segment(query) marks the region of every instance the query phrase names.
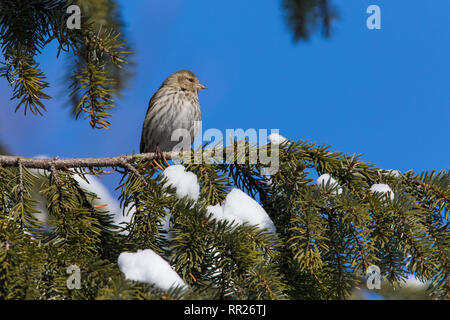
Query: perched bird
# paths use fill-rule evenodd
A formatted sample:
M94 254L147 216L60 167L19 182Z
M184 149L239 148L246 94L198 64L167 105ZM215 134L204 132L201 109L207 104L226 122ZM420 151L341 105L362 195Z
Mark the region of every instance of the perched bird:
M169 76L162 84L156 93L151 97L145 119L143 124L140 148L140 153L173 151L174 147L178 152L181 146L184 151L190 147L196 138L199 132L201 120L201 112L198 97L198 91L206 88L191 71L185 70L180 70Z

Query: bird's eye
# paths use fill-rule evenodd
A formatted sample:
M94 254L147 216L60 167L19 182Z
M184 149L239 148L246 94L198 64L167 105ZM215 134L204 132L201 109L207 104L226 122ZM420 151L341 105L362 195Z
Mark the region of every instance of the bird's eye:
M191 78L189 78L187 79L191 82L193 82L195 81Z

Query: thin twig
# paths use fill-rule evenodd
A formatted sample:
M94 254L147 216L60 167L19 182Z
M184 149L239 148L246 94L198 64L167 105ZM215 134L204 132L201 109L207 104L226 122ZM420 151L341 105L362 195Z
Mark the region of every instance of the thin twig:
M54 180L55 180L56 185L58 188L61 187L61 182L59 178L58 173L55 167L54 162L52 162L51 165L50 170ZM56 157L54 161L58 160L57 159Z
M136 176L137 177L143 182L145 186L148 186L148 184L144 177L141 175L137 169L124 159L122 159L121 162L122 167L126 169Z
M25 189L24 191L23 174L23 166L20 158L17 158L17 162L19 170L19 193L20 201L23 207L24 200L24 196L23 196Z
M18 192L19 190L19 196L21 207L22 216L20 220L20 225L23 229L23 214L25 209L23 208L25 207L24 202L24 194L25 188L24 190L23 175L23 168L22 163L20 158L17 158L17 163L19 170L19 187Z

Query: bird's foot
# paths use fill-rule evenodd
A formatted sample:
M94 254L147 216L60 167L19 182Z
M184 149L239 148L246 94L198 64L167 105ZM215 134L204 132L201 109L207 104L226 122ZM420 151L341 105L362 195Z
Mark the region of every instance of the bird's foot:
M155 151L156 156L154 160L153 158L153 164L158 168L163 171L165 166L166 168L170 165L158 145ZM164 160L165 164L163 162Z

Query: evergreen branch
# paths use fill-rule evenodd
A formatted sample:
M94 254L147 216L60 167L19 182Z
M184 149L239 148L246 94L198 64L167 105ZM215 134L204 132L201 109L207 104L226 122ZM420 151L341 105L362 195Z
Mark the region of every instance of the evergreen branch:
M445 295L447 299L450 299L450 280L449 259L447 254L448 248L443 248L438 238L440 236L436 232L436 228L432 226L430 221L426 222L427 229L432 237L433 242L433 246L436 246L438 253L438 257L440 262L442 266Z
M68 16L66 9L75 1L67 0L1 0L0 5L0 48L6 61L0 63L5 64L0 69L0 77L6 77L13 90L13 98L18 100L16 111L24 104L24 113L30 111L34 114L42 114L46 109L42 100L51 98L44 91L49 85L44 74L39 68L39 64L35 61L35 57L54 39L58 40L57 58L61 51L71 52L78 58L75 65L70 64L70 68L75 70L74 76L70 77L74 90L71 97L74 102L74 115L79 116L84 110L90 119L91 126L95 128L110 128L110 123L106 120L111 116L109 110L114 108L113 95L119 94L124 85L125 80L131 73L120 67L128 62L127 58L131 53L121 33L123 27L117 5L114 0L96 1L79 1L75 4L83 7L82 30L72 30L65 27ZM102 33L102 26L111 31Z
M330 36L332 24L338 17L335 7L331 4L329 0L283 0L283 8L285 12L285 19L294 36L294 41L308 40L320 25L322 26L324 36L328 38Z
M103 128L108 129L111 125L106 119L112 116L107 111L113 108L113 101L111 89L109 87L112 82L112 79L108 78L105 71L103 71L103 66L86 61L80 71L72 77L75 79L72 85L74 89L71 95L75 95L80 91L84 89L86 90L81 94L80 100L74 110L77 119L83 110L90 118L90 124L92 128Z
M342 287L342 282L343 278L344 268L343 264L341 260L341 254L337 244L338 241L335 239L337 235L336 234L336 230L334 222L334 220L336 217L336 213L334 209L330 209L328 213L328 220L330 236L330 243L332 243L334 248L333 252L337 262L338 279L337 284L337 293L340 298L344 297L344 290Z
M273 299L273 293L269 285L268 284L267 280L263 278L263 276L259 273L255 271L251 272L255 275L256 275L257 279L261 281L265 290L267 293L269 298L272 299Z
M368 269L368 265L364 251L357 234L356 234L354 229L351 225L349 229L349 230L356 242L358 249L359 252L361 256L363 264L363 274Z
M436 187L430 183L427 183L420 180L414 179L408 179L409 182L420 186L425 190L430 190L435 193L438 197L444 200L445 202L450 203L450 199L446 194L442 192Z
M115 48L121 49L125 44L118 41L120 34L114 35L116 36L107 35L105 39L103 39L98 36L94 34L86 34L86 40L87 44L99 49L102 52L106 53L109 57L111 62L120 68L122 63L128 63L124 60L129 53L128 51L113 51L114 47Z
M13 96L10 100L18 98L19 102L15 109L16 112L23 104L24 106L24 115L29 110L34 114L38 114L42 115L41 109L47 111L41 100L51 98L42 91L50 85L45 80L45 76L42 71L38 68L39 64L29 55L18 54L17 56L10 55L8 59L0 69L0 77L6 77L9 83L9 85L13 87Z

